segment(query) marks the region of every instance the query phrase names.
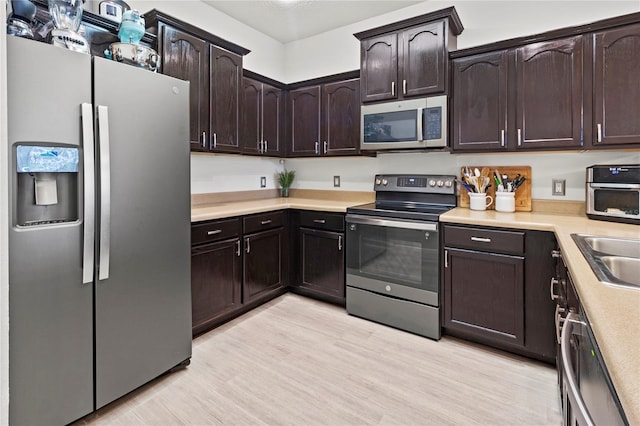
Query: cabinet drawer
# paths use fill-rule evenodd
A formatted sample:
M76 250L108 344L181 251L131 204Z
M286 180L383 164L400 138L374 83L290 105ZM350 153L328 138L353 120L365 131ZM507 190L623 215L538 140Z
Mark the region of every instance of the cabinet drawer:
M241 223L239 218L233 218L200 223L194 223L191 227L191 244L195 245L207 242L217 241L240 236L241 232Z
M266 213L253 215L244 217L243 222L243 226L244 234L253 233L284 226L284 211L275 211Z
M446 225L444 233L444 242L445 246L503 253L508 254L524 254L524 237L525 233L522 231L512 231L453 226Z
M303 227L336 231L344 231L344 215L339 213L331 213L312 211L301 211L300 216L300 226Z

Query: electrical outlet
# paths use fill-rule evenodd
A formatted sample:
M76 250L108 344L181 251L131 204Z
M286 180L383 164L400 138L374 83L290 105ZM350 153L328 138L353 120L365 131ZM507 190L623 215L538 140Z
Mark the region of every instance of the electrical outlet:
M266 178L267 177L264 176L260 177L260 186L261 188L265 188L266 186Z
M552 195L555 196L563 196L565 195L565 191L566 181L565 179L553 179L552 182Z
M333 186L336 187L340 187L340 176L334 176L333 179Z

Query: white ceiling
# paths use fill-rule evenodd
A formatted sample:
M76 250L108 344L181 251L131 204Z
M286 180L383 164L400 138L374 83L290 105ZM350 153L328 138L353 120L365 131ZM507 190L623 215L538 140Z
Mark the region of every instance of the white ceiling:
M413 1L397 0L344 0L340 1L328 0L202 0L208 5L265 34L283 43L301 39L382 14L403 8L424 1L422 0Z

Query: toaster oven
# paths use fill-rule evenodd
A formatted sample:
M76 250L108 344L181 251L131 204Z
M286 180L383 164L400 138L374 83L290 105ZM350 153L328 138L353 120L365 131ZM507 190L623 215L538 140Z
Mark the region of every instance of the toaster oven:
M586 173L586 213L589 218L593 219L640 224L640 164L633 165L594 165L587 168Z

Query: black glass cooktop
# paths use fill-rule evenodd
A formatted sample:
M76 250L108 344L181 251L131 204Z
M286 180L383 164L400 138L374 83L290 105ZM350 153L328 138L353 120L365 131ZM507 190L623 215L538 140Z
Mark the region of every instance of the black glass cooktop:
M381 217L391 218L419 220L438 221L440 215L454 207L449 205L435 205L407 203L383 203L377 202L351 207L347 209L347 214L358 214Z

